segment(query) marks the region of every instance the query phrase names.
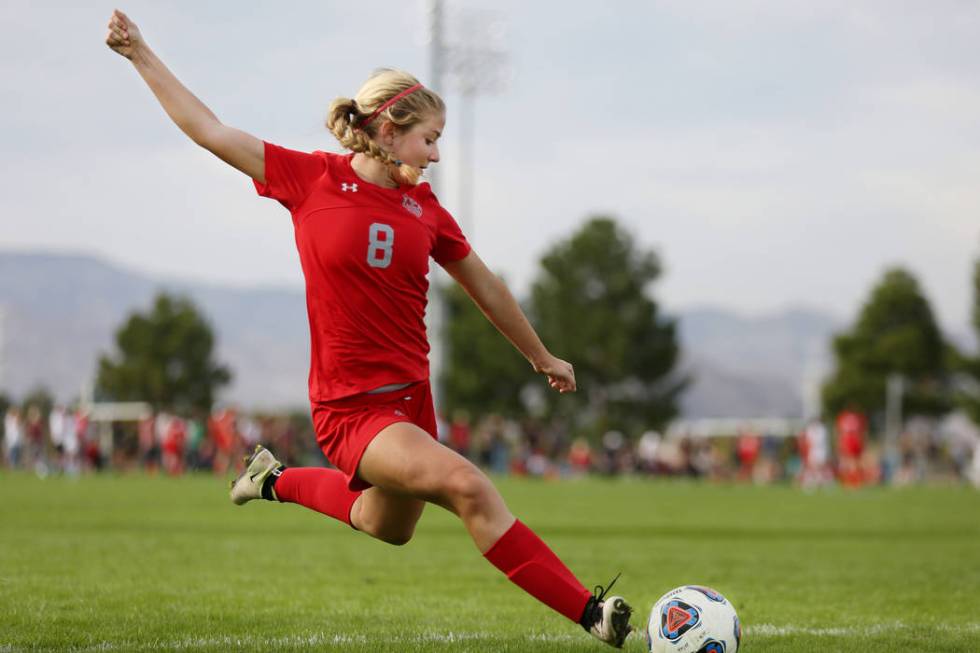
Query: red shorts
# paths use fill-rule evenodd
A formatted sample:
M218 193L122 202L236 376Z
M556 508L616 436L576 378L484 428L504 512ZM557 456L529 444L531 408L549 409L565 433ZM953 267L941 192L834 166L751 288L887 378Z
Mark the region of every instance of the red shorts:
M312 404L312 418L318 444L328 460L347 476L349 488L355 492L372 486L358 477L356 472L365 448L381 430L394 423L409 422L418 426L436 439L437 427L429 380L413 383L404 389L375 394L364 393L337 400Z

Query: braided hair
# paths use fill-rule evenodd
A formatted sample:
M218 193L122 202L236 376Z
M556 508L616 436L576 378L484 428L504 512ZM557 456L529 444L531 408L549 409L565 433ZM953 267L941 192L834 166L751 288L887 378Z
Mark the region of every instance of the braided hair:
M356 153L362 153L389 166L392 178L397 182L412 185L417 184L422 171L413 166L399 162L375 141L380 126L385 120L392 122L399 130L405 131L435 113L445 112L445 103L433 90L422 87L397 101L372 118L373 113L397 95L419 84L418 80L406 72L390 69L380 69L371 75L358 91L355 98L339 97L330 104L326 125L344 148Z

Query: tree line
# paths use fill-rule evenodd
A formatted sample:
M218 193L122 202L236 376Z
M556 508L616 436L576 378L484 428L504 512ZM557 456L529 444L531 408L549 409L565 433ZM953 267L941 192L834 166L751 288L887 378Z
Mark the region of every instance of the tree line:
M662 273L661 258L610 217L593 217L567 238L552 245L542 256L527 299L521 304L549 349L575 363L579 392L565 395L549 392L520 354L501 336L455 283L440 289L448 312L442 335L449 351L441 379L445 414L465 411L474 419L494 413L514 418L538 417L556 420L575 433L595 438L611 428L633 435L648 429L663 429L679 412L679 398L692 380L677 368L681 353L676 320L662 312L652 289ZM960 351L943 337L929 303L912 273L900 267L887 270L868 296L851 326L833 338L834 370L822 386L822 409L828 418L847 408L859 410L879 424L885 410L887 379L900 374L906 388L904 406L906 415L938 416L959 407L980 425L980 354ZM209 412L221 388L230 382L231 370L216 359L214 329L189 299L160 293L148 311L131 313L115 333L115 351L100 356L96 385L97 399L116 401L146 401L156 409L185 414ZM980 257L973 269L972 329L980 342ZM0 394L0 409L11 401Z

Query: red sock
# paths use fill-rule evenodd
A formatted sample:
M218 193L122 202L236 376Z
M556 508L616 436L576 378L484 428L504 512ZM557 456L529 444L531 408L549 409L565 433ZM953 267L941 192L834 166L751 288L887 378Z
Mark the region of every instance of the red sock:
M509 579L534 597L574 622L579 621L591 594L541 539L518 519L483 556L506 575Z
M312 467L290 467L285 469L275 482L274 491L279 501L295 503L334 518L349 525L351 507L361 492L352 492L348 487L345 475L338 470Z

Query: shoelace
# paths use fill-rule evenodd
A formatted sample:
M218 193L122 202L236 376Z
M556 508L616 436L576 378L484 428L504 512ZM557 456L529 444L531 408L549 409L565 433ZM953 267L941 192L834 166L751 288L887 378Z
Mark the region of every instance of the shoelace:
M608 592L610 590L621 575L620 571L608 584L605 588L601 585L596 585L593 590L593 597L597 606L601 603Z

